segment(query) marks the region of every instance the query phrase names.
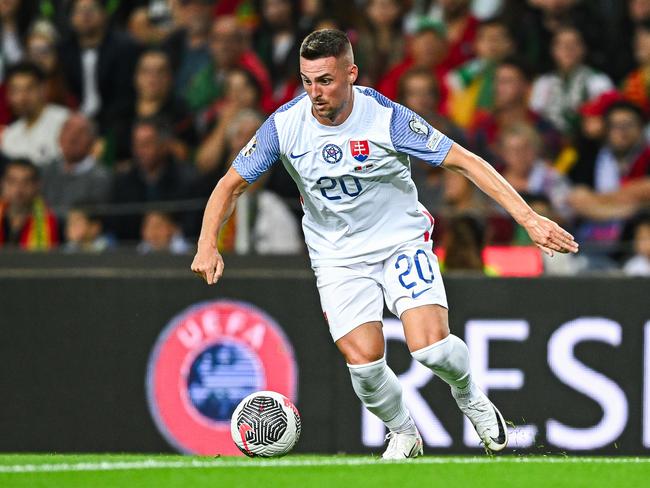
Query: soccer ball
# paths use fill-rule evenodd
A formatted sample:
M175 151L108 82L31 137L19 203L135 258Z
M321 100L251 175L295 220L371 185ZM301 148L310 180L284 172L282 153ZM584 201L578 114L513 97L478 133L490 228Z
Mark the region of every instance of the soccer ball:
M294 446L298 440L301 432L301 420L298 410L290 400L277 392L269 391L259 391L249 395L243 399L235 409L231 418L231 435L234 442L243 453L250 457L267 457L282 456L288 453Z

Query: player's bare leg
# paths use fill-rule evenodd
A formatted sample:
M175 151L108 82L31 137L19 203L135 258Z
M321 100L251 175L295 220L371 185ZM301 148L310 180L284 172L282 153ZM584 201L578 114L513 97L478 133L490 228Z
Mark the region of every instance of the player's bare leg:
M439 305L425 305L404 311L401 317L409 350L414 358L429 368L438 376L450 385L453 396L462 412L470 419L486 448L492 451L499 451L505 448L508 440L507 427L501 414L498 410L472 381L467 347L463 341L449 332L447 309Z
M387 366L384 356L385 345L381 322L368 322L354 329L335 342L343 355L350 371L354 391L367 409L381 419L390 431L387 437L390 441L387 449L381 458L386 459L405 459L422 455L422 440L403 401L401 385L393 371Z

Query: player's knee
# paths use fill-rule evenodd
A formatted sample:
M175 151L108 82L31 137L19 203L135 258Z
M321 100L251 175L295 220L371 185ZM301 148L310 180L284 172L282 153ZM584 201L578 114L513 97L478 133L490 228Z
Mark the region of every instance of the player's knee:
M348 365L363 365L375 362L383 358L384 354L383 348L384 344L382 337L380 342L376 341L350 340L340 340L337 345L345 360Z

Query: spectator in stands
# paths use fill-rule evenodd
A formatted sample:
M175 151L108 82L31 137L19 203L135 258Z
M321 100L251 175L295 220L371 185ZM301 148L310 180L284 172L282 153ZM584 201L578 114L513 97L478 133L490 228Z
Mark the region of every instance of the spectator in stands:
M181 2L176 2L173 11L175 23L178 28L166 39L162 46L165 51L169 53L175 77L174 90L177 96L182 97L187 92L190 81L200 70L210 63L209 35L212 22L212 2L201 0L186 0Z
M57 33L53 25L47 21L40 20L36 22L30 30L27 40L27 49L26 54L28 60L39 66L46 76L46 98L47 102L64 106L75 110L78 106L78 101L71 93L68 88L63 70L58 58L57 47Z
M247 71L240 69L234 69L227 76L224 99L214 106L214 116L217 122L198 148L196 159L197 168L203 173L211 173L213 178L220 178L229 163L225 158L232 156L232 152L227 134L232 128L233 123L243 111L252 111L257 112L256 116L249 119L258 118L261 93L261 90L254 77ZM252 133L241 146L231 148L237 152L252 137Z
M59 141L61 157L51 165L46 168L43 173L44 193L46 200L57 212L59 216L65 215L68 209L73 206L88 204L101 204L109 201L112 179L111 175L97 160L93 152L97 139L96 129L92 121L80 113L74 113L66 120L59 137Z
M274 109L293 99L302 88L298 73L299 49L304 33L299 30L298 25L299 14L297 2L290 0L261 0L261 24L256 31L255 42L255 50L269 72L273 86L273 94Z
M484 264L482 254L483 248L485 244L485 232L483 223L477 217L467 214L460 214L452 217L448 222L443 240L444 260L441 260L441 271L445 272L454 271L470 271L484 273Z
M566 174L573 184L583 184L593 187L594 181L594 162L604 142L606 132L605 113L610 105L623 99L622 95L614 90L602 94L598 97L583 104L579 109L580 121L580 129L573 137L570 144L565 146L556 159L555 166L562 174Z
M59 156L58 139L61 128L69 114L69 110L61 106L47 103L45 89L45 76L41 69L33 63L23 62L11 66L7 72L8 102L17 119L3 131L0 147L5 156L11 158L28 158L39 167L43 167L53 162Z
M495 164L499 163L498 141L504 130L517 125L532 125L543 140L543 157L553 159L559 152L561 145L561 136L551 123L530 109L528 105L528 96L530 88L529 74L525 66L514 58L508 58L500 63L495 70L493 90L494 104L493 110L478 110L475 115L470 127L469 134L472 147L480 155Z
M531 108L552 122L556 128L566 134L574 133L578 126L578 108L585 102L613 89L613 84L609 77L584 64L586 49L582 35L575 27L565 26L558 29L553 36L552 45L552 54L555 65L555 70L540 77L533 84L530 101Z
M567 25L574 25L589 47L591 57L598 61L596 65L604 69L610 62L605 53L604 49L607 43L608 25L607 21L611 17L613 6L609 5L606 13L602 13L603 7L597 1L587 0L528 0L524 2L520 0L510 0L503 11L513 29L516 42L520 52L536 69L536 73L544 73L553 69L555 64L548 50L554 36ZM620 32L615 33L620 36Z
M442 24L430 22L423 22L416 31L409 43L408 49L409 55L405 60L391 69L379 80L377 88L381 93L393 100L397 99L400 81L406 72L413 69L419 69L428 70L435 78L439 94L437 98L439 105L434 108L438 110L446 111L447 91L445 78L448 72L448 68L443 62L447 53L446 33Z
M607 128L606 143L598 154L594 169L594 190L579 186L570 195L569 202L577 215L583 218L576 232L576 238L582 242L597 244L596 248L589 252L589 247L582 248L585 255L593 254L599 260L603 254L610 255L616 251L625 226L625 220L630 218L642 204L650 202L650 150L643 136L643 114L640 108L630 102L622 101L611 104L606 115L606 124Z
M224 125L218 125L215 129L201 146L197 154L197 167L202 174L196 183L192 193L207 199L214 189L214 183L224 175L232 162L241 150L251 139L264 121L263 116L258 111L247 108L236 110L232 116L228 115L228 123ZM224 225L219 237L219 248L228 251L234 250L236 218L231 218ZM284 184L284 180L281 172L274 173L272 169L254 188L255 190L266 183L276 174L273 187ZM193 217L191 225L188 229L187 235L198 234L201 226L202 214L197 212Z
M434 127L460 144L465 144L465 137L463 131L456 125L441 113L439 109L440 105L441 90L436 78L427 68L414 68L405 72L401 78L398 88L398 101L421 116Z
M154 0L144 1L140 0L130 13L128 20L128 29L131 35L142 45L158 45L166 40L173 31L175 26L172 9L177 5L185 2L173 2L165 0Z
M355 51L355 60L361 74L360 84L371 86L375 86L383 74L389 69L403 60L405 53L405 43L401 28L402 22L402 2L395 0L369 0L365 6L365 23L359 29L359 36Z
M637 219L634 226L634 237L633 244L635 255L625 262L623 270L626 275L633 276L643 276L650 277L650 214L644 214Z
M2 180L0 196L0 247L15 247L29 251L48 250L56 246L59 242L57 218L47 207L40 193L40 177L38 168L32 163L25 159L11 159L5 166Z
M169 148L170 132L163 122L153 119L138 120L134 125L132 134L133 158L131 167L126 171L117 175L114 182L111 200L115 203L136 203L155 202L186 199L191 196L190 191L194 183L195 175L193 168L187 164L175 161ZM113 223L115 233L119 239L136 239L139 235L141 219L138 215L132 215L119 216Z
M452 215L463 213L471 213L480 216L482 216L493 209L482 193L476 190L476 187L459 173L448 171L444 173L444 205L442 209L445 213Z
M502 175L519 193L543 195L550 201L555 214L565 221L570 215L570 210L567 199L571 189L569 181L541 157L542 141L534 128L528 125L518 124L509 127L501 134L499 146L501 157L505 164Z
M326 0L301 0L299 9L300 17L298 23L298 28L303 32L310 32L316 30L316 25L328 15L332 14L331 5L327 5L328 1Z
M622 94L629 100L640 106L646 114L650 114L650 20L636 26L634 41L634 53L637 64L637 68L626 77L622 84Z
M2 59L2 67L6 67L16 63L23 59L25 50L25 41L30 26L35 16L36 10L36 6L34 2L27 0L5 0L0 3L0 59Z
M130 116L130 120L149 118L155 118L165 122L171 130L171 137L169 141L170 149L177 160L189 160L191 149L197 142L197 136L194 126L193 115L183 100L175 96L173 92L173 77L169 57L164 51L156 49L149 49L141 54L136 66L134 81L136 97ZM130 124L123 124L122 132L115 128L116 133L121 134L126 130L130 131ZM124 133L122 137L129 138L130 133Z
M442 20L446 28L449 45L449 49L445 64L451 68L455 68L462 65L478 55L475 51L479 27L479 22L473 15L470 8L471 4L470 0L439 0L438 2L442 10Z
M262 98L264 107L269 109L272 105L270 77L263 64L254 52L248 48L246 35L234 16L224 16L216 19L212 27L210 39L210 47L212 58L211 62L198 72L192 79L184 96L192 110L202 110L224 97L224 82L229 71L236 68L244 69L250 72L256 79L262 88Z
M76 207L69 210L66 215L65 236L66 241L63 247L63 252L74 253L81 252L96 253L103 252L114 247L114 243L107 235L103 234L103 226L102 219L97 215L82 207Z
M443 204L435 210L436 224L434 228L433 237L434 242L439 242L446 232L449 218L459 214L469 214L485 221L485 242L492 244L505 244L511 241L513 228L512 219L497 212L498 208L487 199L483 193L477 190L475 186L460 174L449 171L443 171Z
M628 0L623 2L611 1L604 17L607 21L606 26L608 33L605 37L605 52L607 64L603 66L598 65L611 76L615 82L620 82L638 66L638 60L636 55L637 29L650 21L650 0ZM591 47L591 39L587 43Z
M101 0L72 0L70 22L73 31L59 44L59 55L69 88L75 97L79 100L81 112L98 122L100 134L104 135L108 128L115 126L115 120L123 119L133 101L133 88L132 84L134 68L137 57L137 47L131 38L110 26L106 10Z
M148 254L154 252L166 252L174 254L185 254L191 251L190 246L184 238L180 228L169 213L158 211L150 211L144 215L141 231L141 240L137 247L138 254Z
M470 125L477 109L492 109L494 101L494 93L493 88L495 69L498 63L512 53L514 46L507 25L497 19L484 22L479 26L475 44L476 58L472 59L450 73L447 77L448 86L451 91L449 109L449 115L454 122L464 128Z
M594 174L594 188L596 192L601 193L615 191L634 180L650 176L650 148L645 140L644 131L645 118L640 108L632 103L624 101L612 103L606 113L607 142L598 155L595 163Z
M578 214L591 219L604 221L629 217L638 206L650 202L650 149L644 137L644 115L641 109L631 102L619 101L610 105L606 113L606 143L598 153L593 170L593 190L578 187L570 197L570 202ZM615 238L621 226L617 224Z
M440 113L437 109L439 105L439 93L437 80L428 68L414 68L404 73L400 80L398 101L421 116L431 125L461 145L465 145L464 135L463 131ZM419 201L427 208L432 210L439 207L442 202L443 190L442 173L439 168L435 168L428 164L416 158L411 158L411 170L412 178L419 190Z
M443 6L435 0L419 0L421 1L409 2L407 3L410 7L405 16L404 25L404 29L407 34L411 34L416 30L421 19L426 17L439 21L443 21ZM471 14L479 21L490 19L500 15L504 9L507 0L471 0Z

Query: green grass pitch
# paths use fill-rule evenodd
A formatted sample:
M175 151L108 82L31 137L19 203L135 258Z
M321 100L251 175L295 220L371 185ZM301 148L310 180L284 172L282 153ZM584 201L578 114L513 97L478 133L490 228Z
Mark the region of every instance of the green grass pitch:
M0 455L0 488L142 488L146 487L165 488L222 488L320 487L347 488L379 487L474 488L600 488L635 488L650 487L650 458L637 458L510 456L489 457L427 456L406 462L382 462L370 456L356 456L294 455L279 459L212 458L163 455Z

